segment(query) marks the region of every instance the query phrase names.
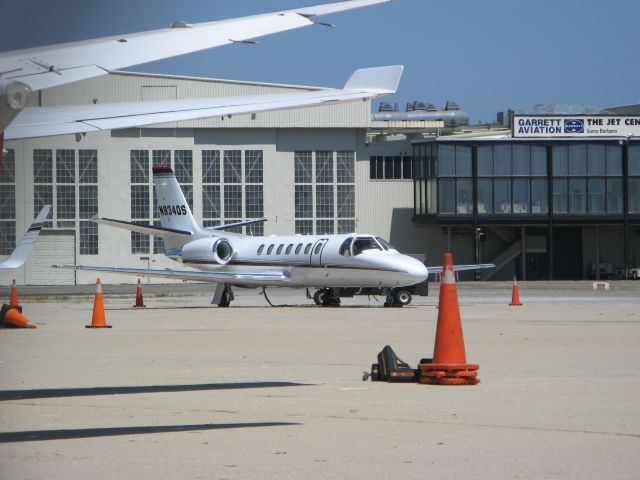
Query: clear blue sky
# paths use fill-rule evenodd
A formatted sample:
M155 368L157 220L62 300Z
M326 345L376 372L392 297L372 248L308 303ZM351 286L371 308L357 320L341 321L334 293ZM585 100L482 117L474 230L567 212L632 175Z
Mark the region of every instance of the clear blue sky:
M398 94L388 100L404 103L416 99L428 100L442 107L447 99L455 100L470 113L473 121L491 121L498 110L510 107L530 110L535 103L569 103L605 106L640 102L640 64L638 60L640 5L639 0L484 0L433 1L429 0L399 0L391 3L322 18L338 28L311 27L262 38L259 46L233 45L130 68L136 71L334 87L341 86L353 69L361 67L404 63L406 71ZM0 51L166 27L174 20L201 22L323 3L319 0L183 0L179 1L133 0L88 1L72 0L0 0Z

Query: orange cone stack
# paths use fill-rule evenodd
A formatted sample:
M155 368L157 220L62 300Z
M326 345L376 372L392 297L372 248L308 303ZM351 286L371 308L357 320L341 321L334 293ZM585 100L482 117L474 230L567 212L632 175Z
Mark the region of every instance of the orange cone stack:
M28 328L35 329L37 325L29 324L28 320L22 313L22 306L8 305L5 304L0 311L0 326L11 328Z
M522 304L520 300L518 287L517 282L517 278L518 277L514 276L512 294L512 300L510 304L508 305L513 306L522 306Z
M141 308L146 307L143 300L143 295L141 281L142 280L138 279L136 294L136 301L134 307L137 308Z
M9 305L13 306L17 306L19 305L17 288L15 279L13 279L13 281L10 294L10 300Z
M447 385L473 385L480 382L476 375L480 365L467 363L461 321L452 257L451 253L445 253L444 258L444 264L440 287L437 327L433 359L422 360L419 366L420 372L419 382L424 384Z
M104 308L104 304L101 283L100 279L98 277L96 284L96 291L94 299L94 303L92 321L91 325L84 326L87 328L111 328L111 326L106 324Z

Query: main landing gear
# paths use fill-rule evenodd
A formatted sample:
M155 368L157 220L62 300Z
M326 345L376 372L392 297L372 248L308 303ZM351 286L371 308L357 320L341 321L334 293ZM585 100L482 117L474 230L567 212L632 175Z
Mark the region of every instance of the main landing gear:
M234 295L231 286L226 284L217 284L216 289L214 292L213 298L211 303L216 304L220 307L227 308L234 299Z
M407 290L392 290L386 298L384 305L384 307L400 307L405 306L410 304L412 300L412 294Z
M331 288L324 288L315 292L313 298L316 305L320 305L324 307L339 307L341 302L339 293L338 293L337 289Z

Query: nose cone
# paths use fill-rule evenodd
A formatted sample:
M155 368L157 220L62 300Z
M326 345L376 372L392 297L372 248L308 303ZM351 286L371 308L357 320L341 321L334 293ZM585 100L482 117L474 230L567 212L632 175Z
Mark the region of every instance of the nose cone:
M427 279L428 275L428 269L423 263L416 259L411 257L406 256L405 267L406 265L406 270L411 279L411 284L419 283Z

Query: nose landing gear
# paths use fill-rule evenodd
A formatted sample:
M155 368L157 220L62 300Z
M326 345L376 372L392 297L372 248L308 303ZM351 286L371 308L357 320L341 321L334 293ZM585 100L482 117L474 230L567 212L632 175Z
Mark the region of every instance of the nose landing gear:
M405 306L410 304L412 300L412 294L407 290L392 290L386 298L384 305L384 307L400 307Z

